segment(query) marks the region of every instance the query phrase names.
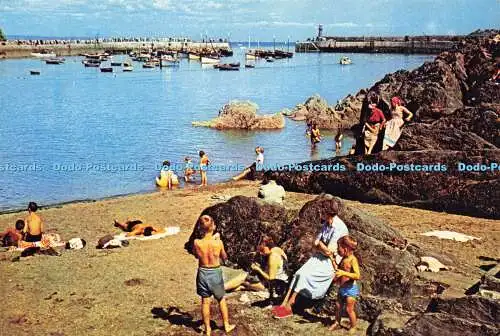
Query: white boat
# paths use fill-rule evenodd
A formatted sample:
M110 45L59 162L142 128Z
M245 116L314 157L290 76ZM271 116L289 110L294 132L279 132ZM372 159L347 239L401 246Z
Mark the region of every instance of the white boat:
M161 61L161 66L167 66L165 67L171 66L175 66L179 65L179 60L176 56L170 55L166 54L168 55L165 55L161 56L160 63Z
M339 63L342 65L347 65L352 64L352 62L350 58L346 56L342 56L344 57L341 57Z
M188 59L191 60L200 60L201 56L199 54L189 53L188 55Z
M201 63L204 64L216 64L220 62L220 59L215 57L203 56L201 58Z
M254 53L253 51L250 51L246 53L245 56L247 60L256 60L258 58Z
M41 52L39 53L31 53L32 58L33 57L40 58L55 58L57 55L55 53Z
M125 72L129 72L133 71L134 68L133 67L131 63L129 62L124 62L123 65L123 71Z

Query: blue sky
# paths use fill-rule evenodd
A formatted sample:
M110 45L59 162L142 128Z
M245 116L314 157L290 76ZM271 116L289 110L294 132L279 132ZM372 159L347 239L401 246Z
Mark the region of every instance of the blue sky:
M271 41L275 36L277 40L299 40L314 36L319 23L323 24L325 33L329 35L401 35L444 34L466 34L479 28L500 28L500 0L308 0L101 0L0 0L0 26L7 35L70 36L179 36L187 36L197 39L206 34L211 37L228 37L232 40L247 41L249 36L252 40Z

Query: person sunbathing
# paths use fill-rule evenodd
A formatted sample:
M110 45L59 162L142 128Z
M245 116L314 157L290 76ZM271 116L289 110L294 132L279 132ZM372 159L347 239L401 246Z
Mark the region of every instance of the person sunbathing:
M24 239L24 235L23 231L25 226L25 222L23 220L19 219L20 220L17 220L14 228L7 228L4 232L0 233L0 240L2 244L2 246L6 247L13 246L18 246L19 242L23 241Z
M164 233L166 231L162 228L157 228L153 226L148 224L144 224L142 221L138 220L127 221L123 223L121 223L114 219L114 226L120 228L124 231L127 232L126 236L129 237L141 235L148 236Z

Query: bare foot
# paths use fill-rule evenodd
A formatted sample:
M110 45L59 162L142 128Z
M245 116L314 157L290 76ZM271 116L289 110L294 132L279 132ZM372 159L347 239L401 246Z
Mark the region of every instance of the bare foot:
M328 330L332 331L337 330L341 328L341 326L338 322L334 322L329 328Z
M236 328L236 325L234 325L228 324L224 326L225 331L226 333L230 333L232 331Z

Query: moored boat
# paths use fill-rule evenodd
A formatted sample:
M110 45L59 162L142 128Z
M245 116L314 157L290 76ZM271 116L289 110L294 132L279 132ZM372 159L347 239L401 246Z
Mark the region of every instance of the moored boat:
M100 70L102 72L113 72L113 68L111 67L101 67Z
M91 59L87 59L83 61L84 66L87 67L100 67L101 61L99 60Z
M111 62L111 66L120 66L123 64L120 62Z
M342 58L341 56L339 63L342 65L347 65L352 64L352 60L348 57L347 56L343 56Z
M124 62L123 65L123 71L125 72L129 72L133 71L133 67L131 63L127 62Z
M144 63L142 67L145 68L154 68L156 67L156 63L152 62L148 62Z
M191 60L200 60L201 56L198 54L193 53L189 53L188 55L188 59Z
M50 58L45 60L46 64L54 64L56 65L64 63L65 59L63 58Z
M41 71L39 70L30 70L30 75L40 75L41 73Z
M40 51L42 52L37 52L31 53L31 56L37 58L53 58L57 56L55 53L51 53L47 51Z

